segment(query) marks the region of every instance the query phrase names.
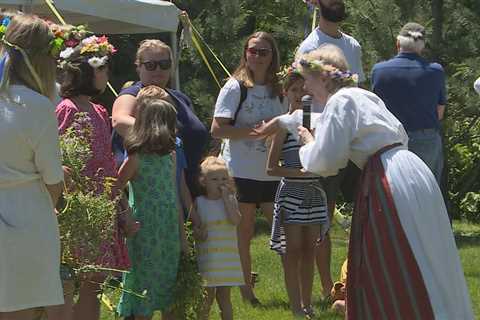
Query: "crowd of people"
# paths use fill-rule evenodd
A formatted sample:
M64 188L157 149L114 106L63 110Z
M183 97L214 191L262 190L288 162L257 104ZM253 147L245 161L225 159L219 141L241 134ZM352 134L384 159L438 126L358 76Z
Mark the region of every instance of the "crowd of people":
M217 301L223 320L234 319L230 288L239 286L244 302L256 306L263 304L254 291L256 277L250 252L257 211L261 211L271 227L270 248L279 254L292 316L300 318L313 318L312 295L315 264L319 272L323 297L348 319L474 319L471 302L447 212L439 185L443 169L440 124L446 105L445 76L441 65L428 62L421 56L426 40L425 28L417 23L407 23L397 36L398 56L373 66L371 91L362 88L364 80L359 42L339 29L347 14L343 0L317 0L320 11L319 26L301 43L294 60L282 72L277 43L271 34L259 30L245 40L237 69L221 89L214 108L210 136L223 140L220 154L204 158L209 137L208 129L195 114L191 101L184 93L167 87L175 64L170 46L153 38L140 43L134 60L139 80L124 87L113 105L111 120L105 107L91 100L106 89L109 64L116 51L105 36L95 36L82 26L58 26L29 14L13 13L4 17L1 24L0 149L0 169L0 320L32 320L40 307L51 320L100 319L99 284L107 278L106 272L91 272L79 279L78 299L73 299L71 283L60 276L60 238L55 208L69 180L69 168L62 166L59 136L75 124L76 114L87 114L92 130L89 140L92 155L82 172L86 179L114 178L112 197L120 197L116 227L96 264L102 267L123 270L122 293L116 312L125 319L151 319L155 311L161 311L163 320L173 319L174 291L181 254L188 250L184 221L191 220L197 258L206 294L198 318L208 320L212 303ZM341 283L333 283L330 267L331 249L329 232L339 192L354 203L347 262L343 263ZM302 97L311 95L311 120L303 112Z

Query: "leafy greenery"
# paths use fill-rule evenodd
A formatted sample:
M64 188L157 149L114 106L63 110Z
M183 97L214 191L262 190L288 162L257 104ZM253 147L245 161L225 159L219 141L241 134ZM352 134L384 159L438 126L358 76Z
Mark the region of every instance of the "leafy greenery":
M193 245L194 241L191 229L191 223L188 222L186 232L187 238L189 245L188 253L182 253L177 276L176 286L174 291L175 301L173 308L173 312L176 319L193 320L197 319L197 314L201 307L204 301L204 290L202 284L202 279L199 273L196 255Z
M87 266L96 265L98 260L105 257L106 252L102 249L108 241L112 241L112 237L115 228L117 199L112 198L112 191L113 181L106 178L90 179L83 174L87 161L91 158L90 141L92 130L89 117L84 113L78 113L72 126L66 129L65 133L61 135L60 139L63 161L63 165L69 168L71 181L64 192L64 206L59 210L58 217L62 248L62 262L72 268L79 270Z

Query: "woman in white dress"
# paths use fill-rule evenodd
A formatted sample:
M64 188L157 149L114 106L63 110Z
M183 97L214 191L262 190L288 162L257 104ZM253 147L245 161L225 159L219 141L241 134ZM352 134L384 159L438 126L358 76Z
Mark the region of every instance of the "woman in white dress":
M18 319L27 320L33 319L36 307L45 307L49 319L66 319L61 313L59 305L63 304L63 294L60 277L60 247L58 225L54 210L54 205L61 194L63 175L60 157L57 124L52 99L54 95L56 60L51 54L50 45L54 37L47 23L39 18L28 15L18 15L3 21L3 25L7 25L1 51L9 56L4 67L0 91L0 319L14 320Z
M471 320L473 316L470 299L444 202L434 177L426 165L415 155L407 150L408 138L400 122L389 112L380 98L373 93L351 86L355 76L350 73L341 50L329 44L299 58L298 66L305 80L306 89L326 104L325 110L316 123L315 138L303 127L299 127L299 135L305 144L300 151L301 163L306 170L324 176L334 175L351 160L363 170L362 181L358 191L353 218L349 249L347 288L347 319L442 319Z

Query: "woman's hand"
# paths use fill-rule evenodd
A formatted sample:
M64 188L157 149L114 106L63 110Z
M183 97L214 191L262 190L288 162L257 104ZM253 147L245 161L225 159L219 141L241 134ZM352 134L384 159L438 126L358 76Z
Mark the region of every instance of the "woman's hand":
M256 126L253 130L257 134L257 138L255 139L263 139L276 133L280 128L278 117L276 117L267 122L263 121Z
M119 218L119 224L122 231L125 235L128 238L132 237L138 232L141 227L141 224L133 217L131 208L129 207L128 207L121 212L120 211Z
M299 126L298 129L298 133L300 140L302 143L303 144L307 144L314 141L315 140L312 134L309 130L302 126Z

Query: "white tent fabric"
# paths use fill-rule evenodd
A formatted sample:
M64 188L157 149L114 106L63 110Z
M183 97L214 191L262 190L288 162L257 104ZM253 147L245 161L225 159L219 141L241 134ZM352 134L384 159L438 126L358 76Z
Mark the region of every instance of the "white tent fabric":
M154 0L54 0L55 6L67 22L71 24L87 24L90 30L96 33L111 34L122 34L145 33L168 32L173 33L177 31L178 23L178 15L180 11L174 4L168 1ZM48 18L53 21L58 21L43 0L0 0L0 7L10 9L18 9L36 14L42 17Z

